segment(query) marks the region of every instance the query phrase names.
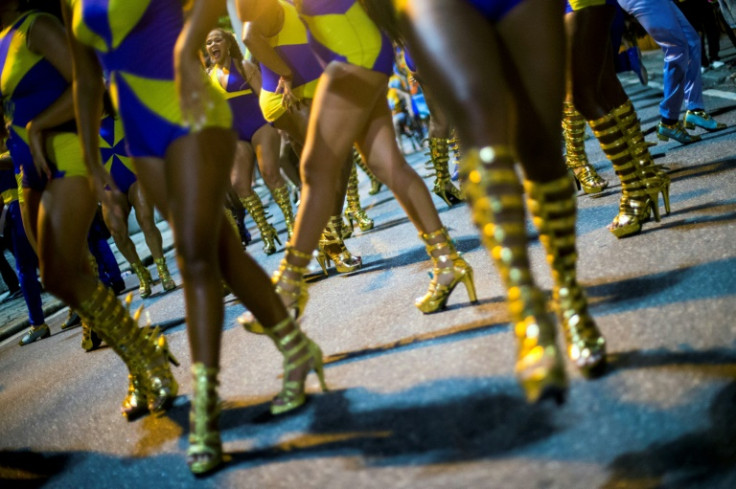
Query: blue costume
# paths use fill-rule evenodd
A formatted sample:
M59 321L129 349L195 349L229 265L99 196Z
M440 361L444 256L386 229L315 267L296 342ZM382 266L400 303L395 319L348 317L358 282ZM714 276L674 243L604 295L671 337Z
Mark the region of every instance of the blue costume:
M237 68L235 60L231 58L228 72L224 73L222 69L216 66L210 71L210 77L214 85L222 91L231 109L233 116L233 127L236 131L240 140L250 142L255 132L267 123L262 114L258 96ZM226 77L225 86L222 85L221 77Z
M100 59L103 69L110 77L110 92L113 103L123 123L130 156L163 158L170 143L194 130L184 122L174 82L173 52L175 43L183 25L182 1L175 0L67 0L71 7L73 33L78 41L93 48ZM231 128L232 120L230 110L222 94L209 80L203 71L209 99L213 103L206 108L206 120L204 127Z

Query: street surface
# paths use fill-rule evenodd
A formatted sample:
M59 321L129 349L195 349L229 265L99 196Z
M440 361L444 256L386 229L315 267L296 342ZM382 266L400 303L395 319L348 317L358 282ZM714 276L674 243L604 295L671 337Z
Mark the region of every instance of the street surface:
M198 480L186 468L191 363L184 324L165 331L172 350L183 365L175 370L181 393L166 416L128 423L119 414L119 405L126 392L126 370L109 347L86 354L80 347L81 328L60 331L65 309L48 318L52 337L21 348L17 331L0 343L0 488L270 488L277 489L448 488L561 489L736 488L736 85L726 79L727 69L706 95L707 109L730 127L687 147L671 141L650 148L657 162L668 166L672 180L672 212L658 223L648 222L640 235L618 241L605 227L617 213L620 185L594 138L586 141L590 159L612 186L599 198L579 196L579 277L589 293L591 310L608 341L609 367L602 379L586 380L568 364L571 388L565 405L527 405L513 374L516 347L499 278L469 218L467 205L450 208L434 196L441 217L475 272L480 305L471 305L462 285L453 292L447 311L423 316L412 302L426 291L431 265L415 230L388 189L369 197L367 180L361 172L361 199L377 226L346 241L351 251L362 256L364 267L354 273L313 279L302 328L324 349L329 393L320 393L314 374L308 378L309 401L301 410L275 419L268 414L269 400L280 390L281 356L265 337L245 333L235 320L245 309L230 296L226 298L220 394L223 400L222 434L229 461L215 474ZM631 73L621 76L652 143L661 93L661 54L646 53L652 83L644 88ZM153 322L178 321L184 314L182 289L163 295L158 284L151 299L141 300L135 291L134 308L143 302ZM531 224L533 270L541 285L549 290L552 278ZM247 220L255 239L247 248L269 273L276 269L282 253L265 257L256 228ZM424 155L410 155L410 163L425 176ZM284 241L284 227L275 205L269 208ZM180 281L172 251L166 254L175 280ZM736 50L722 48L723 60L734 62Z

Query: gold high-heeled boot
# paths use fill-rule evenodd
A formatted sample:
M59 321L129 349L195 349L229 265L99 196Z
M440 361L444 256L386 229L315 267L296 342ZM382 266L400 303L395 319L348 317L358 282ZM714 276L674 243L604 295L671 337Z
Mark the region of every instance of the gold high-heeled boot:
M157 268L158 272L164 291L170 291L176 289L176 284L172 278L168 269L165 257L160 257L162 258L154 259L154 262Z
M281 392L273 399L270 410L273 415L282 414L297 408L304 404L306 400L304 389L305 380L309 372L314 370L317 375L323 392L328 391L324 378L322 351L316 344L303 333L293 318L289 316L271 328L267 328L264 332L273 340L276 347L284 355L283 370L283 386ZM309 362L309 368L302 372L303 375L295 375L296 371Z
M546 398L554 398L559 403L563 401L567 390L567 380L560 351L557 345L555 324L547 312L545 295L534 283L529 264L522 187L514 167L514 156L508 147L497 146L468 150L460 170L465 176L466 194L471 202L473 219L480 233L482 241L492 256L508 294L508 306L513 327L518 343L516 374L529 402L536 402Z
M287 239L290 240L293 234L294 228L294 216L290 198L291 193L287 185L285 183L283 186L273 189L272 194L276 203L280 209L284 217L287 234Z
M419 237L425 242L427 252L433 263L433 277L428 290L424 296L416 300L415 305L424 313L431 313L445 308L447 300L456 286L461 282L465 285L471 303L478 303L473 278L473 269L458 253L445 227L443 227L436 231L426 234L420 233ZM441 276L452 275L452 280L444 284Z
M158 338L152 338L147 328L139 328L124 306L119 302L112 291L99 283L94 293L79 306L78 312L84 321L119 355L128 368L130 374L138 376L145 394L147 408L152 413L162 412L170 406L178 391L178 385L169 366L169 361L173 358L168 351L162 351L158 344Z
M295 249L287 242L284 256L280 262L278 270L273 274L272 279L276 293L280 296L287 310L294 319L298 319L303 313L309 297L307 286L304 276L308 273L308 265L311 260L312 256ZM257 334L265 334L266 330L251 313L247 312L239 317L238 321L247 331ZM303 265L295 265L295 261L302 261Z
M276 247L275 242L281 245L276 229L267 221L261 199L256 192L252 192L248 197L240 199L242 204L250 214L258 228L262 238L264 246L264 252L268 255L272 254L276 252Z
M613 110L613 114L619 127L626 138L631 154L638 166L640 178L645 186L653 193L653 204L658 207L658 193L661 191L666 214L670 214L670 206L669 191L671 179L661 165L655 164L643 135L639 119L631 102L628 98L625 103Z
M626 137L621 130L612 112L600 118L589 122L591 127L599 142L603 151L611 162L615 172L621 182L622 194L619 205L619 212L608 228L618 239L636 234L641 230L643 222L647 220L653 210L656 221L659 221L659 211L656 202L659 190L645 185L640 176L639 166L632 155Z
M193 392L191 400L189 446L187 453L187 463L192 473L197 474L203 474L215 468L222 463L222 445L219 428L219 421L221 409L217 391L218 382L217 378L218 372L217 368L206 367L203 363L197 362L192 365L191 370L193 378Z
M526 180L524 186L527 196L527 207L533 217L533 221L539 232L539 238L546 251L547 261L550 265L554 281L553 301L566 340L568 357L586 376L595 375L601 371L606 362L606 343L593 318L588 311L588 305L584 290L577 281L576 268L577 259L575 226L576 222L576 203L571 180L566 176L559 179L544 183Z
M594 167L589 163L585 149L585 121L583 117L570 102L565 102L563 106L562 131L566 150L566 165L573 173L578 189L582 188L586 194L594 194L602 192L608 186L608 182L598 175Z
M354 161L366 174L369 178L371 183L371 188L369 191L369 195L374 195L380 192L383 183L379 181L373 172L368 168L359 152L354 148Z
M461 191L454 186L451 181L448 163L449 158L448 153L448 143L446 138L429 138L429 153L433 167L435 171L435 180L433 192L445 201L449 207L464 201Z
M356 222L361 231L368 231L374 227L374 221L368 217L361 205L358 187L358 178L356 166L352 165L347 187L346 200L347 204L345 209L344 214L348 221L350 235Z
M318 254L317 259L325 275L327 275L327 267L333 262L338 273L348 273L356 270L362 266L362 258L352 255L345 245L342 236L342 231L343 223L342 216L338 215L336 216L331 216L322 234L318 243Z
M137 263L131 263L131 267L134 272L138 277L140 285L139 286L139 293L141 298L146 298L150 296L152 292L151 289L152 278L150 273L147 268L141 261Z

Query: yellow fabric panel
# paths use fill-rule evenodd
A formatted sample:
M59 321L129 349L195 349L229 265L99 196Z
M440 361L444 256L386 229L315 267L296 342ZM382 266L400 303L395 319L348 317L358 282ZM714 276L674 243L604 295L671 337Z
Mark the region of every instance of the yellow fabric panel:
M87 175L86 168L83 159L81 143L77 134L68 132L50 133L46 140L46 152L48 159L56 165L58 170L64 172L64 177L83 176Z
M12 38L9 46L5 63L0 80L0 88L5 95L13 93L18 84L23 78L43 57L30 51L27 46L27 33L32 23L32 19L26 18L16 31ZM0 33L0 37L5 37L12 26L12 25L5 29Z
M596 6L601 6L606 4L606 0L569 0L570 7L575 11L580 10L587 7Z

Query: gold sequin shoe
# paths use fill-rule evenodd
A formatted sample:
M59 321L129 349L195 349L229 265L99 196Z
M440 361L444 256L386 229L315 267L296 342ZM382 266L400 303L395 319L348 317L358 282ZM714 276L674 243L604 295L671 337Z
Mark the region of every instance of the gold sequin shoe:
M270 410L273 415L279 415L297 408L304 404L306 400L304 389L306 378L310 371L314 370L317 375L323 392L328 390L324 379L322 350L301 331L293 318L288 317L266 331L284 357L283 368L283 386L281 391L272 402Z
M79 306L78 311L84 322L119 355L128 368L130 374L138 376L145 394L148 410L155 414L165 411L172 403L178 392L178 385L169 366L171 355L159 345L159 337L154 338L149 328L139 328L127 310L117 299L112 291L99 283L94 293Z
M203 363L197 362L192 365L193 387L193 392L191 400L189 446L187 453L187 463L191 472L197 475L211 471L221 464L223 460L222 451L222 444L219 430L220 404L217 392L218 380L217 381L218 369L206 367Z
M443 199L449 207L464 201L461 191L451 182L449 169L448 142L446 138L429 138L429 154L435 173L435 181L433 189L433 193Z
M433 263L433 276L426 294L415 302L416 307L425 314L434 312L444 309L450 295L458 284L462 282L466 289L471 303L477 303L477 299L473 276L473 269L459 254L446 229L443 227L432 233L419 235L425 244L427 252ZM449 280L441 278L447 276Z
M621 182L622 194L619 205L619 212L608 228L618 239L639 233L643 224L654 211L655 220L659 220L659 214L656 199L660 188L647 187L641 178L640 167L632 155L627 138L622 132L613 113L609 113L601 118L588 122L597 138L604 153L611 162L615 172Z
M290 240L293 234L294 228L294 216L291 204L291 193L287 185L285 183L283 186L275 188L272 192L272 194L277 205L283 214L287 233L287 239Z
M274 274L272 278L276 293L280 296L290 315L297 320L303 313L309 298L306 282L303 278L308 271L307 267L312 257L308 254L300 251L287 244L284 256L281 261L278 269ZM255 318L251 313L247 312L239 317L238 321L247 331L257 334L265 334L265 328ZM294 265L293 261L302 261L303 265Z
M368 231L374 227L374 221L370 219L361 205L358 187L358 178L356 166L352 165L350 176L348 182L346 198L347 205L344 214L347 219L349 225L348 232L344 233L343 238L346 239L348 234L352 235L352 229L356 223L362 231Z
M139 288L140 298L146 298L151 295L151 290L152 278L150 273L146 266L141 262L136 263L131 263L131 267L134 272L138 277L140 283Z
M341 215L331 216L322 234L318 243L318 254L317 259L325 275L327 275L327 267L333 262L338 273L348 273L359 269L362 265L362 258L352 255L345 245L342 235L342 228L344 224Z
M156 265L163 289L167 292L176 289L176 284L172 278L168 269L165 257L160 257L162 258L154 259L155 266Z
M544 247L554 280L553 301L566 340L568 357L586 376L596 375L603 370L606 360L606 343L593 318L588 311L588 304L584 290L577 280L576 269L577 260L575 227L576 221L576 204L571 183L567 176L553 181L544 183L525 180L524 185L527 196L527 207L539 232L540 241Z
M555 324L547 312L545 296L534 283L529 265L522 186L514 167L515 157L508 147L497 146L467 150L460 172L466 176L465 185L466 194L471 202L473 219L484 243L495 263L508 294L508 306L514 331L518 342L516 374L529 402L537 402L549 398L563 403L567 390L567 379L562 360L562 355L557 345Z
M264 246L263 245L264 252L268 255L272 254L276 252L276 243L281 244L276 229L267 221L262 202L257 193L254 192L246 198L241 199L241 202L256 223L262 238Z
M563 108L562 129L566 151L566 165L571 170L574 175L578 189L582 189L586 194L594 194L602 192L608 186L608 182L598 175L594 167L589 163L585 149L585 121L583 117L574 107L571 103L565 102Z

